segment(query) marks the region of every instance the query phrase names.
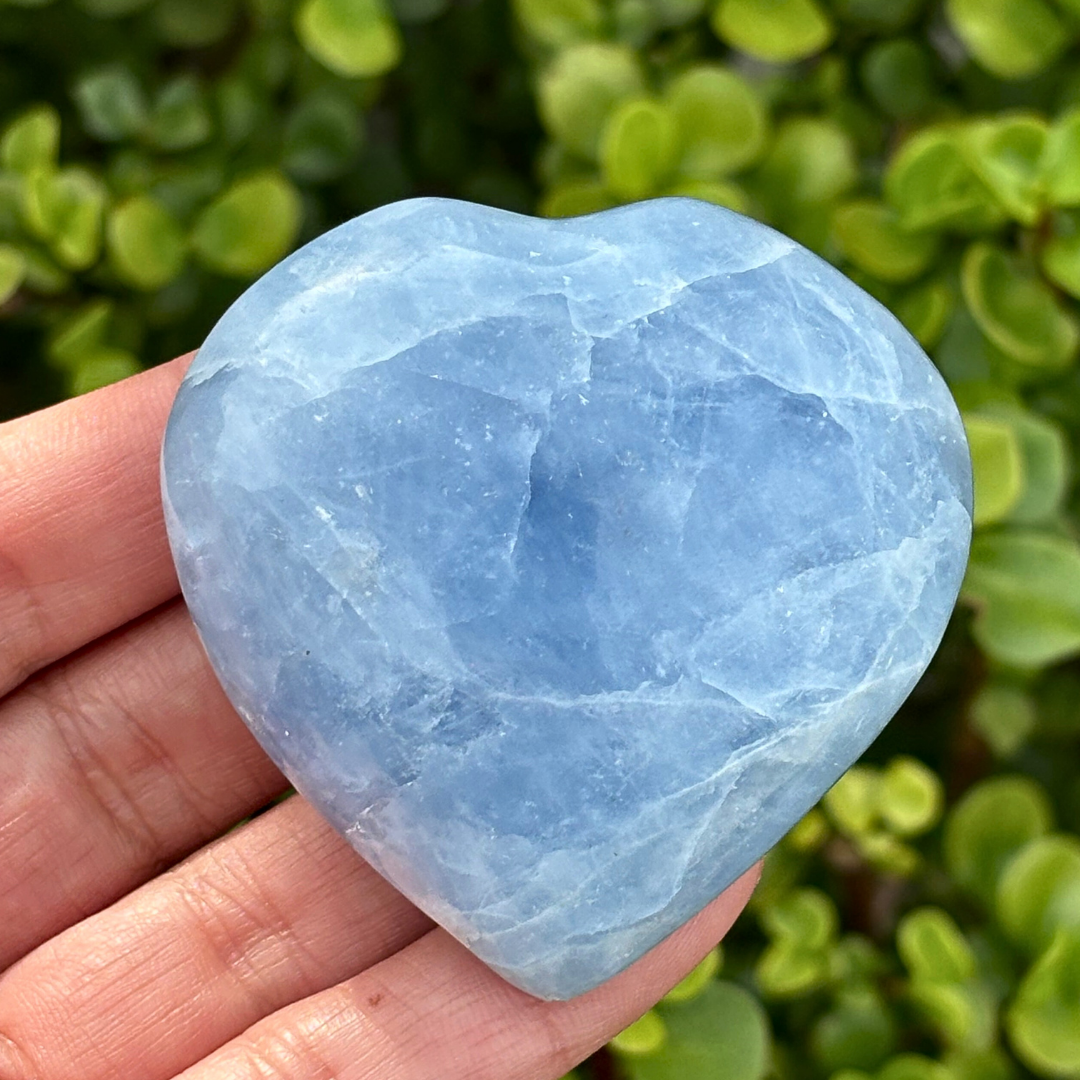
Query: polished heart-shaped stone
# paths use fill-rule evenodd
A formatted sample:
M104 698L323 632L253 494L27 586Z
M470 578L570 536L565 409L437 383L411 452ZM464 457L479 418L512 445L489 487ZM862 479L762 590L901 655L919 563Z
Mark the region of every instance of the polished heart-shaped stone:
M236 708L297 788L396 886L511 982L543 998L573 997L617 973L711 900L776 842L864 750L915 685L938 644L958 593L971 534L971 469L961 421L944 383L913 339L882 306L817 257L764 225L694 199L662 199L572 220L545 221L449 200L423 199L382 207L315 240L252 285L212 331L182 384L168 425L163 454L164 504L183 591L214 668Z

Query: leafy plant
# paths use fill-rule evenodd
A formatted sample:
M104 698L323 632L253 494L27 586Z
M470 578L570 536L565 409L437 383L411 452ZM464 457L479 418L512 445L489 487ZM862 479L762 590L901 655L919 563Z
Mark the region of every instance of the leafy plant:
M754 902L724 943L661 1003L575 1072L575 1080L1009 1080L1080 1077L1080 569L1074 463L1080 424L1080 0L219 0L0 0L0 399L5 417L98 386L194 347L245 284L297 244L348 217L395 198L435 192L553 216L587 213L635 199L676 194L709 200L769 221L836 264L887 305L930 353L960 404L973 453L976 533L961 605L937 661L881 739L769 856Z

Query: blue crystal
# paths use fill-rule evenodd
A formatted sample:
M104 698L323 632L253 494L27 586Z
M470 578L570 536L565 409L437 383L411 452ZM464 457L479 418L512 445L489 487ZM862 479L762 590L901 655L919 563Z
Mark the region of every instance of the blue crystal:
M237 709L285 773L376 868L509 981L543 998L570 998L617 973L702 907L775 843L864 750L912 689L936 649L960 587L971 529L971 471L961 421L943 382L913 339L885 309L819 258L762 224L697 200L662 199L573 220L543 221L463 203L427 198L380 208L313 241L254 284L211 332L181 387L168 427L162 464L168 528L185 596L214 667Z

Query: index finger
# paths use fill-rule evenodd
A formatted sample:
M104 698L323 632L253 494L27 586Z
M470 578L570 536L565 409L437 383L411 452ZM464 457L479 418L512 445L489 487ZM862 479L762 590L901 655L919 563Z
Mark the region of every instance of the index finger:
M0 426L0 694L6 693L35 671L168 600L179 591L167 543L159 492L158 463L162 434L175 393L193 353L162 366L91 393Z

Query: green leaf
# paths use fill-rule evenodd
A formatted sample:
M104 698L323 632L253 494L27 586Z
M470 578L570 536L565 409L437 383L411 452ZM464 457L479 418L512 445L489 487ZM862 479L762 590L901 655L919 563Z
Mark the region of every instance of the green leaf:
M904 843L894 835L886 831L878 831L864 834L855 838L857 849L862 857L876 869L884 873L904 877L912 875L919 868L921 860L918 852L912 847Z
M850 984L871 980L890 970L891 966L876 946L862 934L848 932L831 948L830 963L833 981L843 984Z
M888 282L905 282L917 277L932 264L939 246L937 235L925 232L912 232L901 225L896 211L890 206L871 200L857 200L840 206L834 213L833 226L845 255L859 268L879 279Z
M971 123L965 128L965 145L973 168L1011 217L1028 226L1035 225L1043 212L1043 193L1042 162L1049 130L1045 120L1035 114L1011 113Z
M896 1041L896 1028L891 1012L886 1008L877 992L869 986L859 986L840 991L835 1006L815 1023L811 1033L810 1046L817 1063L826 1071L845 1069L875 1070L891 1053Z
M955 32L978 63L991 73L1003 79L1022 79L1035 75L1054 62L1069 42L1065 27L1050 5L1042 0L946 0L946 12Z
M763 952L754 970L755 980L763 996L770 998L788 998L801 996L827 984L831 974L829 953L823 950L804 947L796 941L782 940L773 943Z
M1050 128L1040 166L1040 170L1049 204L1053 206L1064 207L1080 206L1080 105L1063 113Z
M158 0L153 11L155 27L161 40L170 45L183 48L198 48L214 44L226 36L235 22L238 8L235 0L217 0L213 3L208 3L204 0Z
M124 66L114 65L90 73L76 83L73 93L84 127L88 133L103 141L119 141L141 133L148 120L148 111L142 88L132 72Z
M750 203L745 191L734 183L722 181L692 180L685 180L670 186L664 194L671 196L694 198L721 206L745 214L750 212Z
M635 54L626 47L610 44L581 44L564 49L542 75L538 89L540 115L549 133L569 150L583 158L594 160L598 158L601 135L609 116L621 101L640 96L644 89L644 80Z
M400 59L402 50L401 38L395 23L387 13L381 0L303 0L295 16L296 32L305 49L330 70L344 77L369 77L382 74L396 66Z
M1060 213L1055 216L1053 237L1047 242L1041 253L1041 266L1048 278L1073 297L1080 299L1080 215Z
M834 939L839 927L839 917L834 903L828 895L816 889L810 887L797 889L764 911L761 916L761 924L771 938L788 939L810 948L824 948Z
M1023 495L1025 481L1024 464L1019 440L1012 426L1005 421L976 415L964 415L964 422L971 454L974 477L974 523L978 526L1004 520Z
M26 271L26 258L20 250L8 244L0 243L0 306L6 303L15 293L23 282Z
M170 151L189 149L207 141L212 135L213 127L209 109L201 86L194 77L185 75L172 80L164 86L155 101L149 125L149 136L159 148Z
M1058 931L1065 930L1080 933L1080 839L1070 835L1045 835L1031 840L1014 855L1002 872L997 889L997 914L1000 923L1013 940L1033 952L1048 946Z
M1036 524L1052 520L1058 514L1068 489L1070 478L1070 451L1065 434L1057 424L1012 402L1000 401L982 404L979 413L1008 423L1017 438L1023 462L1024 485L1021 496L1008 513L1008 520L1022 524Z
M361 144L363 131L363 114L346 98L323 91L305 98L290 114L285 126L282 165L292 175L301 180L323 182L334 178L346 171L355 158Z
M975 536L963 596L977 608L973 631L976 640L993 659L1020 668L1039 668L1080 652L1080 550L1074 541L1051 534L1016 530Z
M933 105L936 89L934 82L931 55L923 44L911 38L900 38L879 42L868 49L860 65L861 79L869 95L878 107L892 118L904 120L914 119L927 113Z
M765 1074L769 1060L770 1035L768 1019L760 1003L748 992L733 983L714 981L699 995L690 1001L665 1008L663 1014L669 1037L658 1052L645 1056L623 1057L620 1064L631 1080L671 1080L674 1076L698 1080L760 1080Z
M605 184L612 193L624 200L640 199L656 192L673 169L677 153L677 134L673 115L664 105L642 98L625 102L616 108L606 123L601 137L600 158Z
M720 946L710 951L692 971L666 994L662 1000L663 1004L671 1005L691 1000L701 994L715 978L722 964Z
M974 976L976 968L974 953L953 919L942 908L924 907L910 912L901 919L897 929L897 948L902 960L912 977L926 981L959 983Z
M948 871L956 882L988 903L993 901L1001 871L1015 853L1031 840L1046 833L1052 825L1052 810L1044 790L1032 780L1023 776L1006 776L983 781L975 786L956 804L946 820L943 850Z
M877 1080L954 1080L945 1066L922 1055L911 1053L899 1054L887 1062L877 1074Z
M106 227L106 240L111 263L118 276L128 284L138 289L151 290L160 288L176 277L183 267L186 251L185 239L177 221L166 209L149 196L141 195L129 199L115 208L110 215Z
M38 172L27 178L25 211L28 224L37 235L48 242L51 250L62 265L73 270L86 269L96 261L100 252L102 219L106 200L106 189L94 175L79 167L70 167L51 173Z
M24 283L30 291L46 296L57 296L71 287L71 275L59 266L49 255L36 245L19 245L18 249L25 262Z
M301 208L299 196L291 184L277 172L266 171L235 183L204 210L196 221L191 239L194 252L206 266L222 274L241 277L251 276L269 268L287 253L295 241L300 224Z
M990 682L981 687L970 705L970 714L972 725L998 757L1007 758L1015 754L1026 742L1036 727L1037 717L1034 703L1030 696L1019 688L1008 683Z
M834 32L829 18L814 0L720 0L712 18L712 26L715 32L726 44L759 59L775 63L786 63L805 58L823 50L832 40Z
M684 70L666 88L664 99L676 123L682 152L678 170L687 178L717 179L738 171L754 163L764 151L768 134L768 114L762 101L742 77L730 69L716 65L697 65Z
M899 212L902 223L910 230L941 228L966 233L997 228L1005 219L1004 212L990 190L974 170L961 148L962 130L953 126L939 125L925 129L906 141L890 161L884 179L884 191L887 201Z
M857 836L872 831L878 820L878 786L881 778L877 769L862 765L855 765L844 774L823 798L823 804L828 815L840 830L850 836Z
M60 134L60 118L55 109L47 105L39 105L28 110L9 124L0 138L0 166L15 173L25 174L38 170L50 170L56 167Z
M1061 307L1051 290L1040 279L1022 270L1016 259L995 246L982 242L971 245L964 257L961 276L962 291L968 307L983 333L1010 358L1023 365L1039 368L1061 369L1074 360L1080 340L1080 328L1075 319Z
M824 204L843 194L855 184L859 175L854 145L846 131L833 120L805 117L796 117L786 121L779 130L771 150L761 167L761 181L775 202L788 209L803 207L807 204Z
M653 1010L649 1010L640 1018L609 1041L609 1047L620 1054L629 1055L649 1054L657 1052L666 1040L667 1032L663 1021L659 1014Z
M915 758L903 756L893 758L881 773L877 789L877 798L880 815L887 827L897 835L905 837L916 836L928 831L940 820L944 799L942 784L937 774Z
M955 1080L1015 1080L1015 1070L1011 1061L1002 1049L995 1046L985 1050L953 1052L946 1055L945 1062Z
M247 141L259 126L261 120L265 121L267 113L267 103L251 80L237 76L221 79L214 88L219 119L219 128L226 144L232 148Z
M516 16L526 31L539 41L547 45L559 47L578 41L597 37L602 27L604 12L598 0L515 0L513 5Z
M69 384L70 393L75 396L90 392L138 373L142 368L135 356L125 350L111 347L103 347L93 353L82 358L72 371Z
M100 350L113 316L114 306L112 302L103 298L91 301L66 318L51 334L47 348L47 356L55 366L71 369L81 360Z
M914 1005L948 1045L965 1050L982 1050L991 1046L997 1034L997 1001L984 985L972 980L964 983L954 983L913 980L909 987L909 995Z
M1060 932L1046 951L1027 972L1005 1017L1006 1026L1012 1047L1018 1058L1034 1072L1043 1077L1080 1077L1080 935Z
M785 837L785 843L795 850L802 852L809 852L818 850L829 837L831 830L827 819L821 811L815 808L806 814L791 829Z
M921 284L907 291L898 298L893 306L894 313L925 349L932 349L941 339L955 306L955 292L946 281L938 279Z
M572 217L599 212L614 206L616 202L604 184L596 179L583 178L567 180L555 185L546 193L539 206L539 213L543 216L553 218Z

